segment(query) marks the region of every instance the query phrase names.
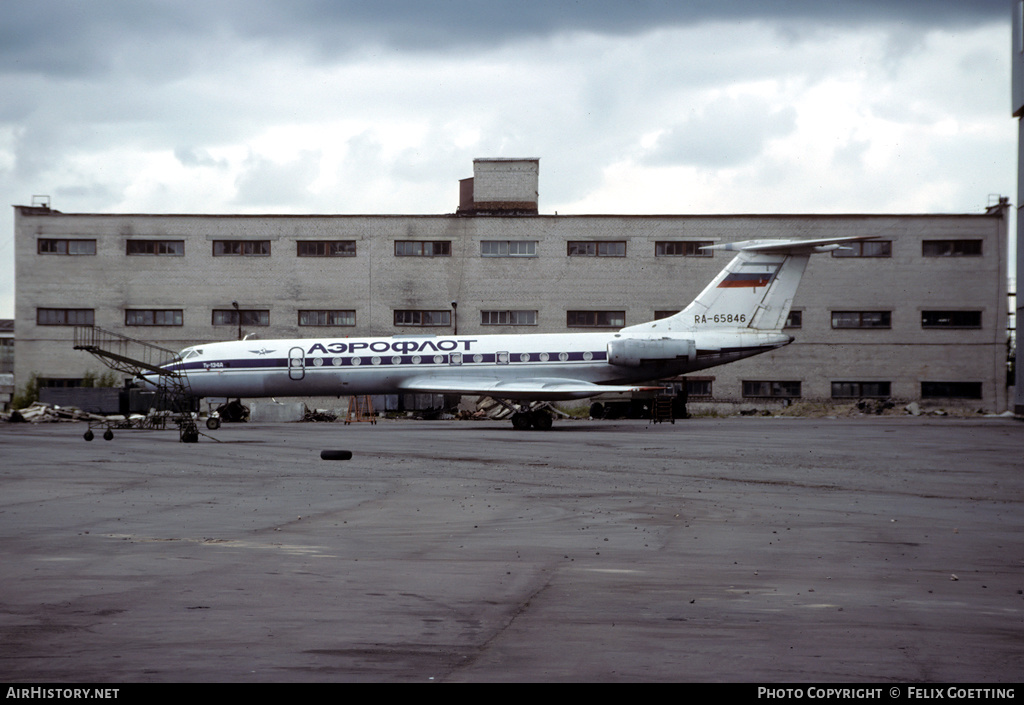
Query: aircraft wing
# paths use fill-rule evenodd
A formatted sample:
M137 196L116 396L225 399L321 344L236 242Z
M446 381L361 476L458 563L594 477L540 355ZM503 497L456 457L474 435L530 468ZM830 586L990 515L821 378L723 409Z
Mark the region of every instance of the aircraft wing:
M588 398L599 394L663 389L659 386L600 385L580 380L563 378L527 378L508 380L496 378L466 378L429 375L416 377L400 383L401 390L411 393L433 393L479 395L505 399L551 401Z

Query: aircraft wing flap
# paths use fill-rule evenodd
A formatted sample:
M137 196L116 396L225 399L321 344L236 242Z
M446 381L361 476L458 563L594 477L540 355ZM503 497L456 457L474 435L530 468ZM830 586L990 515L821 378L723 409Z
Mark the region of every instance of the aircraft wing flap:
M630 392L662 388L653 387L618 385L600 385L580 380L565 378L526 378L507 380L496 378L480 378L470 379L440 376L421 376L404 381L400 385L403 391L414 393L436 393L482 395L508 399L555 400L582 399L604 393Z

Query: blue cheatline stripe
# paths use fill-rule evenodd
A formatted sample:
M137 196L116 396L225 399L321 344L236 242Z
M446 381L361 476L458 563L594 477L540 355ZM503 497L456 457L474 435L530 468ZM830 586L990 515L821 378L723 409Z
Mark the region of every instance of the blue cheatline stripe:
M395 355L337 356L316 358L304 357L303 365L307 368L330 369L340 367L356 367L451 365L451 354L438 353L422 355ZM576 362L600 362L606 360L606 351L593 351L589 360L585 358L586 352L566 353L567 359L561 360L558 352L547 352L548 360L541 360L541 353L509 353L506 361L498 362L496 353L461 353L463 366L502 364L518 365L525 364L552 364ZM253 369L288 369L289 358L262 358L258 359L240 359L205 362L197 361L167 365L169 369L188 371L222 370L241 371ZM413 357L419 357L421 362L413 363ZM372 360L379 357L379 363L374 365ZM316 365L316 359L322 360L322 364ZM530 357L526 360L521 359L524 354ZM353 363L353 359L360 359L358 364Z

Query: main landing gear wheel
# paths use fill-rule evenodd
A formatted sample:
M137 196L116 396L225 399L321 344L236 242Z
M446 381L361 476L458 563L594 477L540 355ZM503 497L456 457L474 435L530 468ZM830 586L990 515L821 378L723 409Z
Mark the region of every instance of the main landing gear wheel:
M515 412L511 418L513 426L516 430L526 430L532 428L539 430L551 430L553 423L553 419L551 415L545 411L534 411L530 412Z
M534 429L545 431L551 429L553 424L553 417L548 413L544 411L536 411L531 413Z
M531 416L529 413L517 412L512 415L512 421L513 427L517 430L526 430L532 427L532 422Z

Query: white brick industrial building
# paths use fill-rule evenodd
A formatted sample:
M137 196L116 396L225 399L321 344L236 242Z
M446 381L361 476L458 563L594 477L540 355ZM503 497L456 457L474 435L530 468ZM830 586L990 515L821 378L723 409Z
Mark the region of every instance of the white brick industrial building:
M691 379L691 398L749 403L781 398L812 400L875 398L963 404L992 411L1006 410L1007 305L1006 260L1008 205L1004 199L984 213L944 215L544 215L537 210L538 159L483 159L474 161L474 178L461 181L458 212L438 215L259 215L66 214L46 207L16 206L16 383L20 388L35 373L43 385L72 385L88 371L101 371L95 358L72 349L73 325L91 324L172 349L237 336L240 315L243 334L258 337L338 337L440 332L465 334L556 332L631 325L679 310L724 266L730 253L700 251L700 245L749 239L875 235L878 239L837 255L813 256L795 301L790 330L797 342L773 353L710 370Z

